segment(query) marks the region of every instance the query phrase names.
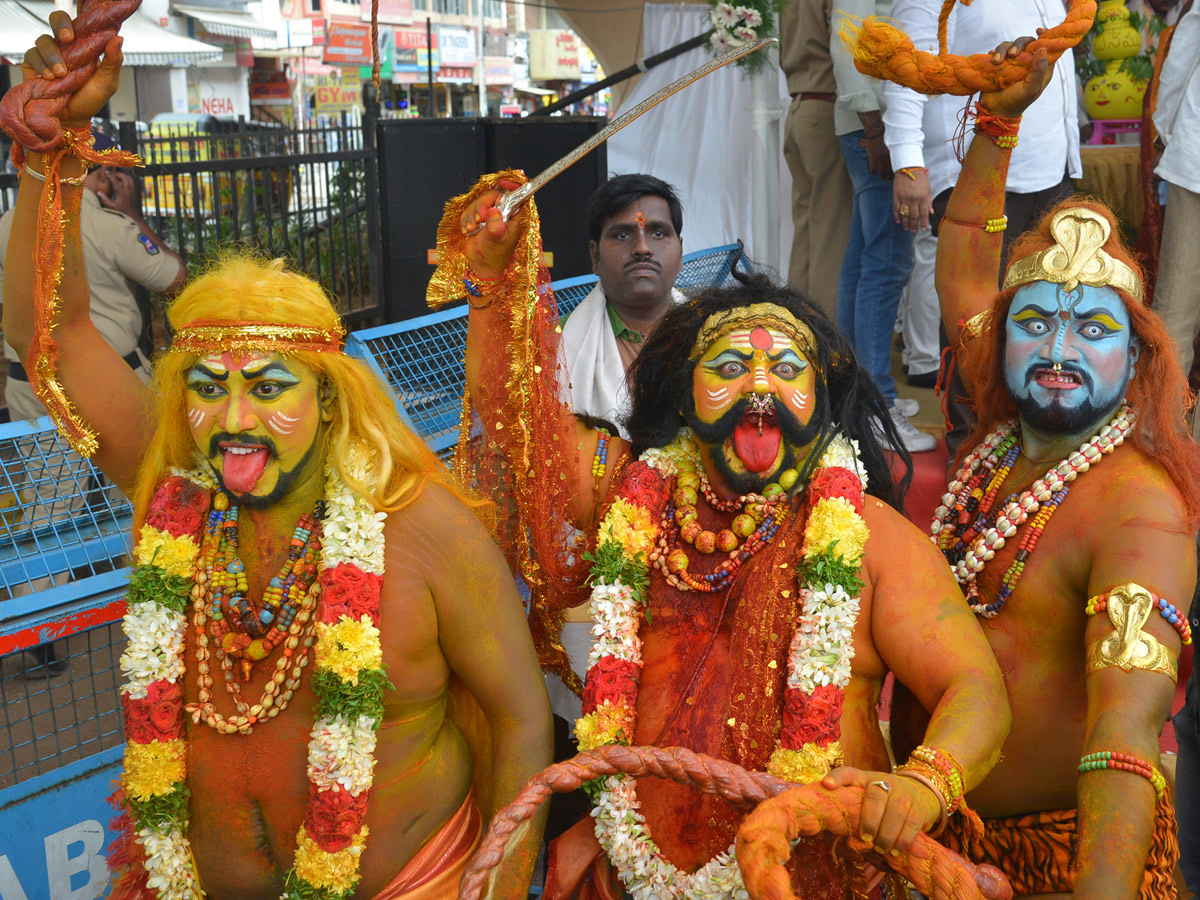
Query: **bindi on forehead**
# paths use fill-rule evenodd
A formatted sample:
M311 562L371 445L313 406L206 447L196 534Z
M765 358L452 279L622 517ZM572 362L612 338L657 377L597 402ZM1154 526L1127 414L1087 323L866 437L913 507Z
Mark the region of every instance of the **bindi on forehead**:
M634 221L638 228L644 229L646 225L646 216L642 210L638 210L635 212Z
M227 351L220 354L213 354L200 360L200 364L211 371L219 373L236 372L249 368L256 368L259 364L263 364L270 360L270 354L259 352L234 353Z

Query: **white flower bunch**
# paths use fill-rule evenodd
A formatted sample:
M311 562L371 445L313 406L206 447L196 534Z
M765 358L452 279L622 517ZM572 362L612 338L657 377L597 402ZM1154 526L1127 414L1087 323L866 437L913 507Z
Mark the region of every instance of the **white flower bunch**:
M864 492L867 490L868 480L866 471L860 460L858 442L839 433L832 440L822 456L817 468L834 467L845 468L856 473L861 480Z
M715 29L709 40L714 50L721 53L740 46L757 38L757 28L761 26L763 21L761 13L757 10L743 6L735 6L726 2L718 2L713 8L710 14L710 20Z
M634 900L749 900L731 848L717 855L693 874L681 872L662 856L649 833L636 796L634 780L625 776L611 776L606 783L606 789L597 796L592 814L595 818L595 832L598 840Z
M183 614L154 603L137 603L131 605L124 618L124 628L129 642L118 663L127 681L121 688L122 692L136 699L145 699L149 685L157 680L166 680L173 683L183 677L185 670L183 656L186 619Z
M312 729L308 757L308 778L321 790L338 785L355 797L372 785L374 759L373 754L376 744L376 734L373 728L374 719L361 715L353 725L340 715L318 720Z
M665 479L677 474L680 461L694 461L699 450L690 427L682 427L677 433L675 440L669 446L648 449L639 456L639 460L659 472Z
M609 655L641 666L641 641L638 635L638 608L630 588L619 582L612 585L596 584L591 593L591 612L593 623L591 630L594 640L589 653L589 668L597 663L600 658Z
M321 553L323 567L332 568L340 563L353 562L366 572L382 575L384 571L384 551L383 528L387 514L376 510L369 502L352 491L338 475L334 467L330 463L326 468L326 515L323 521L323 533ZM369 476L360 480L372 485L372 477L356 455L348 464L348 469L358 476L364 474Z
M178 828L165 833L146 827L137 830L137 839L144 849L146 856L145 868L148 875L147 886L150 890L157 891L161 900L199 900L203 896L196 880L188 843Z
M844 688L849 683L851 662L854 655L853 630L859 611L859 599L848 594L842 587L826 584L823 589L811 592L804 603L805 611L794 633L789 651L790 659L787 686L811 694L817 686L830 684Z

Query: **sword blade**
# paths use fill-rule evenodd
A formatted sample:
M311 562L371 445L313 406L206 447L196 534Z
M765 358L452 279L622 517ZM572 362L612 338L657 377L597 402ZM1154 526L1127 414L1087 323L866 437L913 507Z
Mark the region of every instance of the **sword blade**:
M776 38L766 38L746 43L714 58L666 86L615 119L600 131L517 189L501 196L496 204L506 222L519 205L560 174L629 124L660 103L705 76L747 55L777 42Z

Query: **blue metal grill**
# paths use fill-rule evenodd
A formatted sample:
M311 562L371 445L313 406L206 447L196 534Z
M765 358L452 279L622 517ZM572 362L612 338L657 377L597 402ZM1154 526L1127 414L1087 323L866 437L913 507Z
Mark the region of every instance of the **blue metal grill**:
M465 378L463 359L466 334L466 307L457 307L407 321L356 332L348 339L347 352L364 359L393 390L402 416L440 457L448 460L458 439L458 428ZM729 284L734 264L748 268L738 243L685 255L676 287L685 294L694 295L707 288ZM589 275L552 282L559 309L564 315L572 312L593 288L598 278Z
M117 662L122 650L119 599L129 572L125 567L132 511L128 500L108 484L92 464L78 456L57 434L48 418L0 425L0 611L0 721L6 740L0 747L0 789L121 742Z

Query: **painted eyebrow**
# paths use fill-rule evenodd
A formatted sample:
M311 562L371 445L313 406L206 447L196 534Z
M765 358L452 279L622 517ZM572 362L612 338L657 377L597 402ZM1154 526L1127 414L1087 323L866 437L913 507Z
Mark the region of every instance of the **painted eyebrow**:
M258 378L272 376L282 380L286 380L293 384L299 383L299 379L284 366L280 363L275 361L268 361L262 369L255 370L248 367L242 369L244 377L249 378Z
M1018 322L1027 320L1027 319L1036 317L1045 318L1051 318L1056 312L1037 306L1038 305L1032 304L1013 315L1013 319Z
M196 363L189 371L187 376L189 381L195 376L203 376L215 381L222 382L227 381L229 375L228 370L220 372L210 369L202 363Z
M1074 316L1079 319L1093 319L1113 330L1119 331L1124 330L1124 326L1117 322L1108 311L1102 308L1097 308L1092 310L1075 312Z

